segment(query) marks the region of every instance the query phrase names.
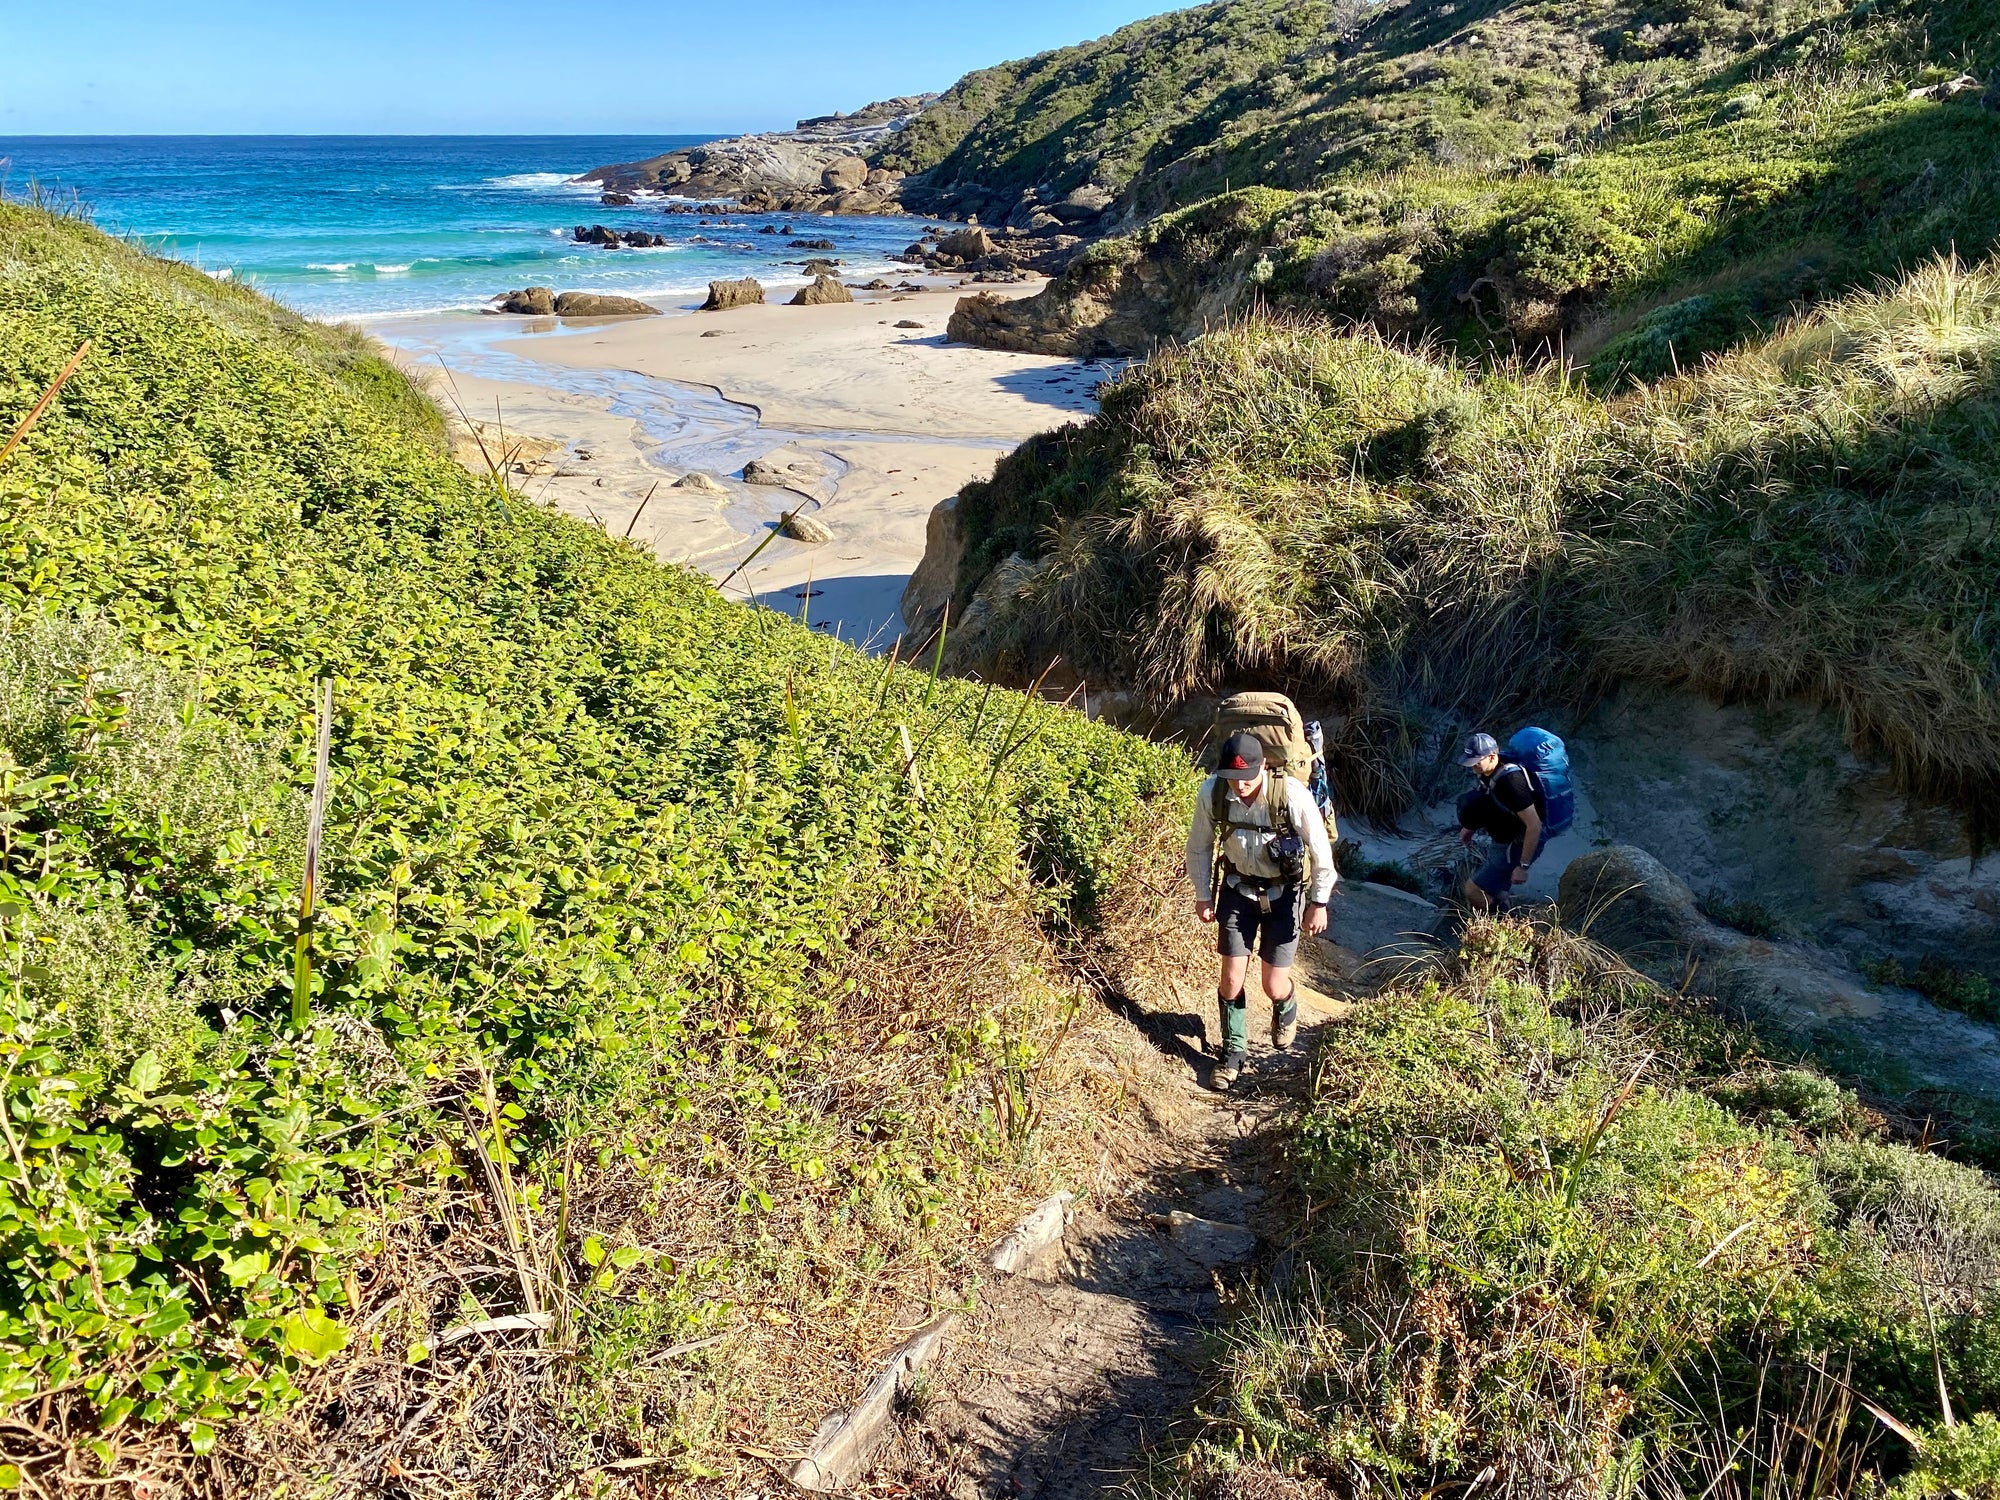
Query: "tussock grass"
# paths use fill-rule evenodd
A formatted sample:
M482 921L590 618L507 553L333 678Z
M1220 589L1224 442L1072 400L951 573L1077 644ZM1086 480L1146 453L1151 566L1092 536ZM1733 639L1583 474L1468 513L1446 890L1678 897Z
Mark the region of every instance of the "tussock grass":
M1654 387L1605 398L1556 369L1478 368L1371 333L1283 317L1251 317L1160 355L1111 391L1091 425L1030 444L962 500L972 543L968 596L995 560L1015 552L1037 561L1003 598L987 590L986 660L1018 670L1056 651L1091 675L1134 684L1161 706L1238 681L1278 681L1349 716L1335 747L1345 801L1368 813L1395 813L1418 791L1428 747L1452 724L1626 678L1687 685L1721 696L1802 697L1838 708L1856 742L1888 757L1907 782L1986 817L1999 802L2000 496L1995 495L2000 272L1947 259L1791 322L1762 344Z

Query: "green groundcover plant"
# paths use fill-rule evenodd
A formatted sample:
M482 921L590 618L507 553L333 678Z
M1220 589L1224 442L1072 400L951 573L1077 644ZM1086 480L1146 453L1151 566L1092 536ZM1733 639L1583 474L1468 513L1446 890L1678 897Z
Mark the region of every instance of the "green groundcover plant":
M656 1333L726 1322L732 1256L754 1257L765 1219L806 1188L875 1226L877 1265L929 1226L961 1234L992 1120L940 1134L894 1091L830 1108L806 1101L831 1048L898 1044L939 1017L913 1013L898 1037L845 1034L853 953L888 934L915 940L970 899L1014 902L1057 938L1088 922L1130 858L1131 831L1185 792L1180 759L1023 698L889 668L780 618L724 604L704 580L466 474L443 453L437 413L362 340L307 324L260 298L32 209L0 205L0 433L10 432L81 342L84 364L0 472L0 1252L0 1405L53 1395L66 1431L111 1467L120 1445L161 1431L203 1453L226 1423L289 1398L304 1372L354 1342L355 1273L427 1183L490 1169L536 1203L559 1156L564 1195L595 1166L645 1159L668 1126L707 1143L652 1166L726 1194L734 1234L698 1265L589 1240L574 1267L611 1304L644 1272ZM303 1031L289 1022L316 684L333 682L332 787ZM627 1342L651 1336L614 1308L598 1321Z

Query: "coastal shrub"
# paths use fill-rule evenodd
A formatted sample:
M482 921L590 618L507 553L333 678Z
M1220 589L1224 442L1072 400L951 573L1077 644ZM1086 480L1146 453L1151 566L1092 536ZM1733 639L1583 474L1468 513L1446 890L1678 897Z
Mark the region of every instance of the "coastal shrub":
M1706 1484L1711 1454L1726 1450L1752 1474L1789 1423L1811 1433L1822 1472L1847 1474L1850 1494L1889 1479L1913 1496L1984 1478L1987 1417L1932 1445L1934 1347L1962 1419L1997 1398L2000 1263L1990 1254L2000 1194L1983 1174L1883 1138L1828 1081L1801 1069L1765 1069L1752 1086L1719 1087L1748 1041L1558 929L1478 920L1468 929L1462 954L1396 984L1321 1037L1311 1097L1293 1122L1290 1148L1304 1199L1298 1266L1285 1293L1257 1302L1225 1335L1225 1370L1188 1457L1189 1493L1248 1459L1299 1479L1407 1493L1470 1482L1512 1493L1675 1493ZM1852 1399L1830 1416L1826 1375L1927 1433L1923 1452L1885 1444Z
M467 475L437 445L435 413L362 341L33 209L0 205L0 429L10 429L82 341L91 353L0 477L0 1118L8 1125L0 1167L0 1403L35 1415L0 1435L6 1463L125 1480L206 1452L260 1489L363 1461L447 1393L534 1426L538 1439L431 1452L464 1493L496 1493L636 1451L677 1451L691 1471L735 1472L743 1444L790 1445L859 1380L870 1328L1060 1174L1068 1106L1039 1095L1083 996L1062 956L1188 795L1184 758L1020 696L889 667L791 622L724 603L707 581ZM289 1022L317 681L333 682L333 765L303 1032ZM526 1386L467 1327L499 1316L567 1352ZM999 1115L989 1074L1035 1106Z

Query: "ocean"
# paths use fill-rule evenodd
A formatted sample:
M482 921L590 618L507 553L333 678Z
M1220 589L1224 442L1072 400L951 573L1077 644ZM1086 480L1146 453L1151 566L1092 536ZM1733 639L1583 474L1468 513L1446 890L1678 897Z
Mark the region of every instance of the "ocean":
M729 215L727 227L665 212L661 199L618 208L599 204L599 189L568 180L601 164L641 159L713 137L663 135L590 137L0 137L0 184L15 199L36 191L84 207L99 227L223 277L241 279L314 319L359 321L424 312L476 309L498 292L528 285L616 293L672 304L700 297L709 280L753 275L770 286L799 285L808 279L799 263L807 254L839 258L844 280L902 270L887 258L916 237L909 219L806 215ZM573 227L598 224L664 235L666 248L608 251L572 242ZM792 238L834 240L832 251L790 249ZM794 234L758 234L768 224Z

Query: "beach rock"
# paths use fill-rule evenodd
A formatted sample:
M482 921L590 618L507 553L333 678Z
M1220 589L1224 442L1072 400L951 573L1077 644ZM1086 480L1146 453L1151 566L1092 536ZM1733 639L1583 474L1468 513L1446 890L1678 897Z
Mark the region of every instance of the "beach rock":
M826 525L800 510L789 515L778 526L779 533L793 540L809 544L823 544L833 539L833 533Z
M830 274L843 263L839 259L817 258L810 258L803 262L803 268L810 274L816 276Z
M893 290L891 284L878 277L864 284L861 290L880 291Z
M857 156L849 156L836 159L825 167L821 175L821 185L829 193L839 193L858 188L866 184L869 174L869 168L865 159Z
M893 326L899 329L920 329L924 326L920 321L909 319L903 319L897 321Z
M768 458L752 459L743 469L742 476L745 483L770 486L789 487L812 483L821 477L818 470L809 465L795 461L783 463Z
M906 260L919 261L925 256L927 247L921 242L913 242L904 249L903 256Z
M651 305L630 297L582 292L566 292L555 298L554 310L557 315L567 317L597 317L655 315L659 310Z
M789 242L789 248L809 250L831 250L835 248L835 242L827 238L795 238Z
M719 280L708 283L708 295L701 310L722 310L752 304L762 304L765 300L763 287L756 279L747 277L737 280Z
M961 261L972 261L993 254L999 246L984 229L975 226L943 235L938 239L937 248L940 257L949 256Z
M1062 316L1062 310L1043 305L1043 296L1013 301L988 292L958 300L947 326L947 339L989 349L1084 358L1093 352L1094 339L1089 329L1078 329Z
M585 226L575 226L573 237L575 242L613 249L620 248L624 242L619 234L603 225Z
M766 224L759 229L758 233L765 235L777 235L780 231L777 225Z
M717 496L727 496L731 493L728 488L713 476L699 471L691 471L675 482L672 488Z
M540 316L554 315L555 309L555 296L551 287L535 286L522 289L510 290L502 295L499 311L506 313Z
M606 192L599 197L602 206L629 206L635 201L631 194L619 192Z
M800 289L790 301L790 305L807 306L840 303L851 303L854 299L852 293L834 277L822 273L809 285Z

